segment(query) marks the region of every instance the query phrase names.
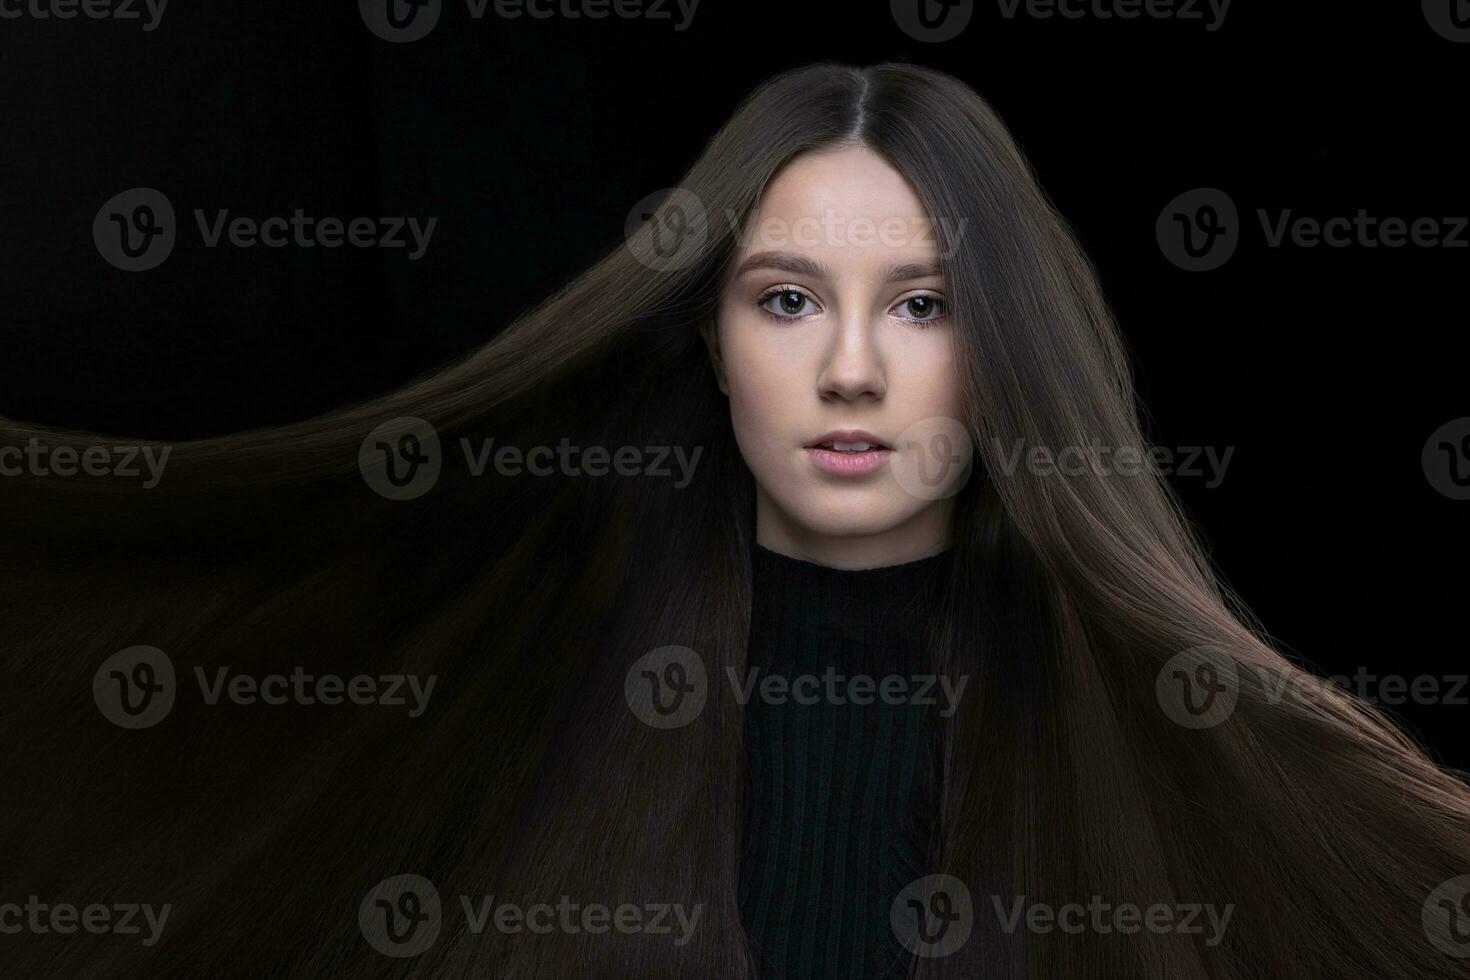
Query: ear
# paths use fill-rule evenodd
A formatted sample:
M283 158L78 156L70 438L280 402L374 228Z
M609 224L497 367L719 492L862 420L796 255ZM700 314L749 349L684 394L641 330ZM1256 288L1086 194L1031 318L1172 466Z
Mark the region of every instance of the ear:
M699 329L707 348L720 390L728 397L729 393L724 364L719 345L718 326L714 317L709 317L700 323Z

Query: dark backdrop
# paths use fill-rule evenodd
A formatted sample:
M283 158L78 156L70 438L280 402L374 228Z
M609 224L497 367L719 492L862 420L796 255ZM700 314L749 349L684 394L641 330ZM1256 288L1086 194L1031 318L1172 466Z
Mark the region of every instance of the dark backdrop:
M1470 51L1450 18L1455 0L1370 6L1237 0L1219 22L1199 3L1190 17L1046 17L982 1L957 39L926 44L901 30L888 3L702 0L684 30L672 19L472 18L465 0L447 0L432 32L407 44L381 40L355 4L227 0L169 6L151 31L147 19L38 18L34 0L1 0L0 61L0 308L3 312L0 415L158 440L197 437L295 420L383 392L474 347L620 241L627 212L642 195L674 183L745 92L778 70L814 60L914 60L972 83L1003 115L1095 261L1131 346L1155 444L1235 448L1223 481L1172 477L1225 573L1284 644L1322 672L1435 678L1440 694L1395 710L1447 763L1470 765L1460 733L1470 694L1452 678L1470 671L1462 647L1470 503L1437 488L1420 455L1437 428L1469 415L1464 290L1470 231L1458 231L1459 247L1270 247L1255 214L1327 217L1432 218L1446 237L1469 210L1462 142ZM260 219L273 215L439 217L426 254L411 262L400 248L205 248L192 222L194 207ZM134 186L160 190L179 213L179 240L166 262L146 272L125 272L103 261L91 227L106 200ZM1157 219L1175 196L1202 186L1222 189L1239 209L1238 249L1219 269L1189 272L1170 261L1156 236Z

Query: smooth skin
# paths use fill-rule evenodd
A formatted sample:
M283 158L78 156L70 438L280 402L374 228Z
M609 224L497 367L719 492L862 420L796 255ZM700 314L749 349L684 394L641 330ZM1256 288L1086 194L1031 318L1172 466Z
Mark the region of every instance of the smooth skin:
M901 454L919 451L899 435L923 430L927 420L960 418L958 372L937 242L931 222L909 182L882 157L865 147L855 145L805 154L789 162L767 186L749 223L723 289L717 317L702 329L721 390L729 397L734 435L756 482L756 541L774 552L836 568L869 568L918 560L948 547L954 497L911 494L893 472ZM806 446L829 431L864 429L895 450L883 467L862 476L837 476L816 467Z

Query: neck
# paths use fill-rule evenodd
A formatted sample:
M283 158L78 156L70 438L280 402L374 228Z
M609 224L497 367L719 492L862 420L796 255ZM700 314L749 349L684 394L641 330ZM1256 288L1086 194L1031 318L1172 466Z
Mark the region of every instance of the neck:
M901 524L872 533L834 534L801 525L782 512L768 496L757 488L755 542L770 552L834 569L857 570L897 565L935 556L948 548L952 500L947 499L934 502Z

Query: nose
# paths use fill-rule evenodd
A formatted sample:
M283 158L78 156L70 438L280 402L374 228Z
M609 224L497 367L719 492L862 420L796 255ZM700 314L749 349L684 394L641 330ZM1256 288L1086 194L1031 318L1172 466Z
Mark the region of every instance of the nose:
M886 392L886 383L881 354L876 343L875 326L858 313L838 318L818 380L819 394L825 399L857 400L865 398L880 400Z

